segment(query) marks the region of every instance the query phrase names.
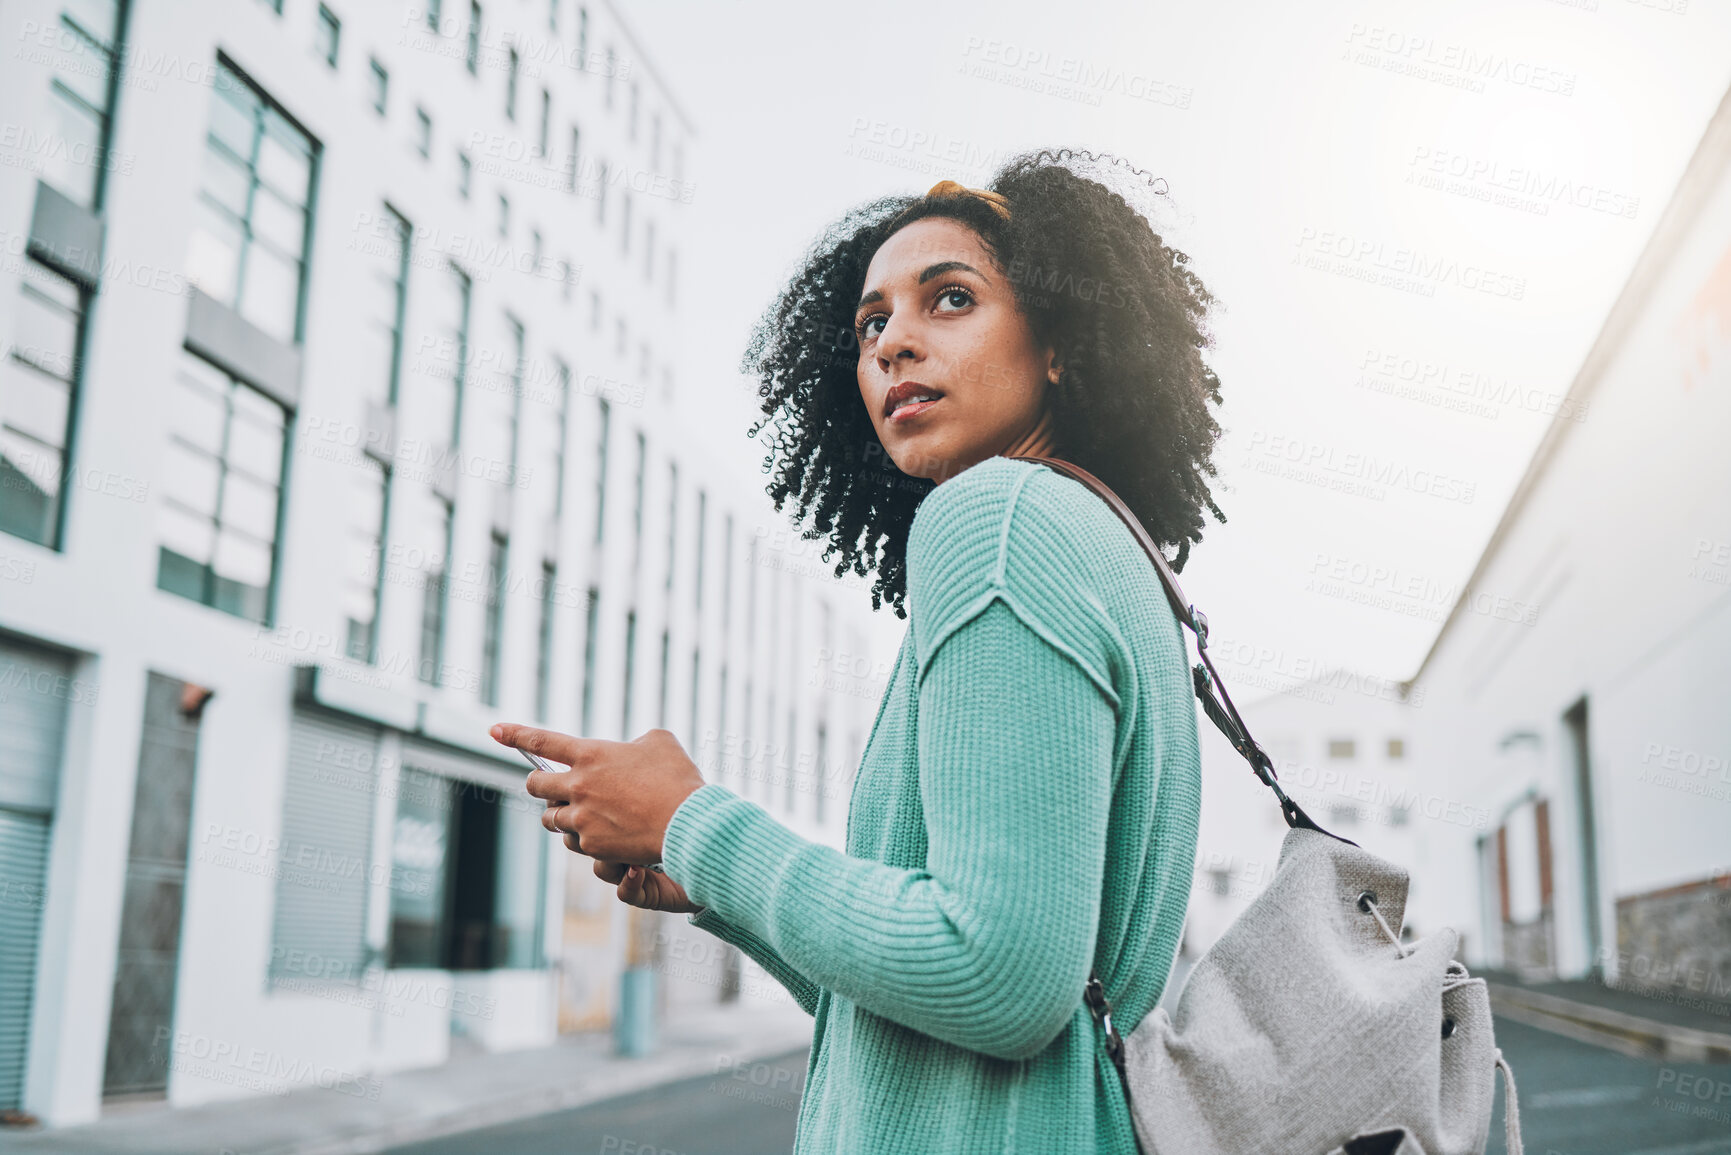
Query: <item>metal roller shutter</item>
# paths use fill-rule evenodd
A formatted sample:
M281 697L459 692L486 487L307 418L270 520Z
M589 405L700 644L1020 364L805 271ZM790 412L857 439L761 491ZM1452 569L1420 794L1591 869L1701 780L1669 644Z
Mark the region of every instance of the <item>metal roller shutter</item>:
M46 867L52 812L58 784L68 705L73 691L71 659L51 652L0 642L0 1109L18 1108L22 1099L41 918L45 900Z
M365 924L371 866L373 815L379 780L377 761L381 727L325 715L298 711L291 723L270 973L274 985L291 987L308 981L357 983L366 965Z

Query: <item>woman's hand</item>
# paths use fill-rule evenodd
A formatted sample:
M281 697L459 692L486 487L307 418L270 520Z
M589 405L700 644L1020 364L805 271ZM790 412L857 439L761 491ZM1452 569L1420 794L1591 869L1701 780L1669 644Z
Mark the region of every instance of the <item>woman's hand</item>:
M617 897L626 904L644 909L686 914L696 913L704 908L690 901L682 887L667 876L642 867L598 859L593 866L596 876L606 882L617 885Z
M661 861L665 833L674 813L689 795L705 784L702 775L670 731L656 728L629 742L582 738L525 726L502 723L493 727L490 734L503 745L519 748L571 767L569 772L530 771L525 782L528 793L549 803L541 822L551 832L578 836L578 851L600 860L626 864L647 864Z

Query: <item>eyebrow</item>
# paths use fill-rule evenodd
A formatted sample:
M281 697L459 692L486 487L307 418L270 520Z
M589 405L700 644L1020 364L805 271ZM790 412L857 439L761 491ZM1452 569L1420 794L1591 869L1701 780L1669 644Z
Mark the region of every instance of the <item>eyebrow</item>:
M927 267L919 274L918 283L923 284L934 278L953 271L966 271L989 281L982 272L964 262L951 260L937 263ZM883 300L883 295L881 291L874 290L860 297L857 308Z

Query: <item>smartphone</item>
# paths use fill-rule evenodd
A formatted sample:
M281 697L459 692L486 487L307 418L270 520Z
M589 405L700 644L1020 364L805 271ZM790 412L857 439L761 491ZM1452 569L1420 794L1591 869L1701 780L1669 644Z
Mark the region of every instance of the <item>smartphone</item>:
M529 751L517 748L524 757L535 769L551 773L556 772L561 772L545 759ZM647 865L648 869L657 873L666 874L660 862Z

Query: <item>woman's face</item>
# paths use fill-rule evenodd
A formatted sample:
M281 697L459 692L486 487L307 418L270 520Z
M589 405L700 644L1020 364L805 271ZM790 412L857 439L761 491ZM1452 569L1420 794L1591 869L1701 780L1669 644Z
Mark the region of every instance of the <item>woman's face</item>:
M868 268L854 323L860 346L857 373L861 396L885 451L904 474L940 481L1024 441L1044 414L1046 389L1059 378L1051 347L1038 348L1011 285L972 229L953 219L930 216L898 230L879 248Z

